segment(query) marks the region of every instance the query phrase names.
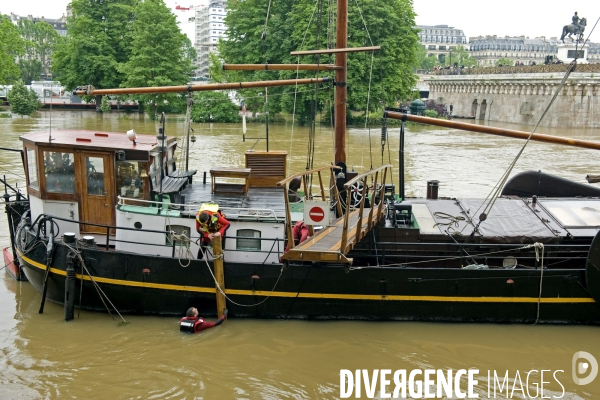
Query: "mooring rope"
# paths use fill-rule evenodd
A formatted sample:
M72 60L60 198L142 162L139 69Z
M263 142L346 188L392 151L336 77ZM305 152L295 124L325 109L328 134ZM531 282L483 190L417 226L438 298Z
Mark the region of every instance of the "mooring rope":
M538 297L537 310L536 319L534 325L538 324L540 313L540 307L542 292L544 265L544 244L536 242L534 245L536 254L536 261L540 262L540 251L541 253L541 263L540 267L541 271L540 276L539 293Z
M207 268L212 276L215 283L216 287L223 296L229 301L233 304L243 307L254 307L260 305L265 302L270 298L279 282L284 270L284 265L282 265L279 275L275 284L267 297L261 301L257 303L253 304L241 304L234 301L227 296L219 284L208 262L207 257L203 257L205 261ZM213 260L219 259L223 258L223 254L216 256L213 255ZM206 253L203 252L203 255L206 256Z
M105 299L115 311L123 321L123 322L128 323L123 317L118 310L103 291L98 284L94 279L87 267L81 255L81 251L76 247L74 247L64 241L63 237L62 243L68 248L76 255L82 266L85 271L93 284L98 293L101 300L105 306L109 314L114 319L109 309L104 300ZM83 273L81 278L83 282ZM78 242L75 243L78 247Z

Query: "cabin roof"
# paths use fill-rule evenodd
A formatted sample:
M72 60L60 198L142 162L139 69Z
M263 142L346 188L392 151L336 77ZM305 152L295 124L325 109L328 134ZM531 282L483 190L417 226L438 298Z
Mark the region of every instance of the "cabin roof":
M40 145L44 145L52 147L65 147L108 150L108 149L121 150L127 150L150 151L157 145L157 140L155 136L137 134L136 144L127 139L126 133L83 130L53 130L51 134L52 138L51 144L49 141L49 131L37 132L26 134L21 136L21 141L31 144ZM167 139L168 143L176 139L172 137Z

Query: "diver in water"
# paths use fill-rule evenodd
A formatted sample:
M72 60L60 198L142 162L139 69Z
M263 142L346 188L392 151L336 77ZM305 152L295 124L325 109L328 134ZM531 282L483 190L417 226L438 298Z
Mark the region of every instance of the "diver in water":
M220 325L227 317L228 311L229 310L225 309L223 314L216 322L206 321L202 318L198 317L198 310L194 307L190 307L186 313L186 317L183 317L180 321L180 331L188 333L197 333L209 328L211 328Z

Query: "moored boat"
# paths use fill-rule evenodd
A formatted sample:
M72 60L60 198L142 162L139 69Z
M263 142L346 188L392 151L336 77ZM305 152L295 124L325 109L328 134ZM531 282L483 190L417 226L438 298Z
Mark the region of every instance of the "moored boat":
M231 317L573 323L599 324L600 312L596 302L600 278L600 242L595 240L600 222L600 190L571 184L569 190L550 191L559 181L539 173L532 178L509 181L489 211L483 199L439 198L435 182L430 183L427 198L406 198L402 182L397 188L390 182L391 164L358 175L347 169L344 148L345 118L345 53L353 50L338 42L336 61L336 109L335 164L296 174L288 172L285 151L246 151L244 168L212 168L209 179L182 168L177 159L177 141L167 138L163 125L156 138L128 132L57 131L26 134L22 137L28 200L7 201L7 210L11 215L15 250L25 275L46 300L97 311L116 309L121 313L179 315L193 305L204 315L216 313L217 297L224 294ZM196 216L199 208L217 205L230 222L221 253L208 251L200 260ZM97 90L87 87L84 94L151 93L160 88ZM309 226L308 240L294 244L292 226L301 219ZM441 121L388 111L385 117L437 124ZM492 128L462 124L460 128L484 131ZM165 88L168 91L190 91L191 86ZM213 86L217 90L242 85L233 83ZM223 277L215 276L218 262L223 264ZM581 146L592 147L598 143L580 142ZM265 82L254 82L255 87L272 85Z

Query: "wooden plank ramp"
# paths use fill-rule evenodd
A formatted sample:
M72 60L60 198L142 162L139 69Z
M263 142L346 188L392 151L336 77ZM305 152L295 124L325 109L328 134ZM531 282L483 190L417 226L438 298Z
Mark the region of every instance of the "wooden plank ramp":
M346 264L352 264L352 258L347 258L346 255L356 244L359 213L358 209L351 212L349 216L348 233L348 238L345 250L341 249L342 243L342 237L344 226L344 216L333 221L331 225L327 226L316 234L297 246L291 249L282 256L282 260L293 261L309 261L332 262L340 262ZM370 209L364 209L360 237L363 238L369 230L369 213ZM373 228L379 219L378 213L374 209L372 226Z

